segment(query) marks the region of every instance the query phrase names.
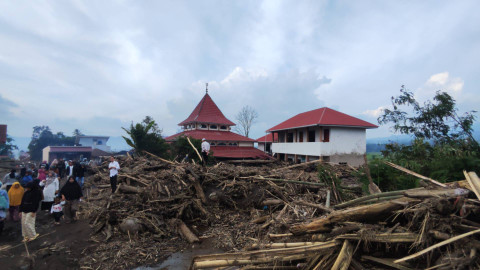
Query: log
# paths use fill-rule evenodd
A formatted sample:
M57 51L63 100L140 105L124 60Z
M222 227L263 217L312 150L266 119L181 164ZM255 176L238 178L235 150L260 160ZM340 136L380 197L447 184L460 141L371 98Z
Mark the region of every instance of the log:
M334 270L346 270L349 268L351 260L352 260L354 249L352 245L350 244L348 240L344 240L342 248L334 264L331 269Z
M402 270L413 270L412 268L406 267L399 264L393 262L394 260L395 259L378 258L364 255L363 257L362 255L362 259L366 260L370 260L378 263L384 265L397 269Z
M251 249L264 248L286 248L293 247L308 246L324 243L322 242L292 242L288 243L280 243L260 244L255 243L250 246Z
M274 171L278 171L283 170L295 168L304 166L316 163L320 163L323 161L321 160L316 160L314 161L306 162L302 163L289 166L276 169L274 169Z
M266 222L270 217L269 215L265 215L265 216L258 217L253 220L252 219L252 223L258 224Z
M403 208L403 204L407 204L416 200L408 198L402 198L395 201L390 201L369 205L360 206L339 211L333 212L326 217L314 220L312 223L295 225L290 228L291 233L298 235L306 233L321 232L330 232L335 223L349 221L357 221L378 220L379 216L389 214L394 211Z
M190 230L182 220L177 219L173 221L176 225L177 226L177 230L181 235L183 237L190 243L194 243L199 242L199 238Z
M340 239L353 240L384 243L412 243L417 240L419 236L414 233L391 233L369 234L364 234L358 233L356 234L347 234L341 235L336 237L336 239Z
M262 202L262 205L266 206L275 205L284 204L284 201L277 199L267 199Z
M186 137L188 142L190 145L194 150L199 158L200 162L204 161L203 160L202 156L200 154L196 148L195 147L190 140L188 136Z
M407 261L422 255L429 252L430 251L440 247L451 243L471 235L478 233L480 233L480 229L473 231L462 234L451 238L431 246L423 250L411 255L405 257L394 261L396 263Z
M252 178L255 180L266 180L276 182L281 182L288 183L305 185L320 186L324 187L326 185L323 183L310 182L291 180L284 179L270 178L266 178L259 176L256 176L252 177L240 177L243 178Z
M417 177L423 180L429 181L430 182L438 186L445 188L448 186L435 180L424 176L407 169L403 167L387 161L384 161L384 163L390 166L406 173Z
M404 190L399 190L401 191L396 191L379 193L361 197L356 199L345 202L334 206L335 209L339 209L346 208L350 206L362 203L362 202L377 198L387 197L389 196L402 195L404 194Z
M143 152L144 152L149 155L153 157L157 158L157 159L169 164L174 165L175 165L177 164L173 162L159 157L158 156L153 154L149 152L144 150Z
M118 190L123 193L141 193L145 190L143 188L135 187L124 184L122 184L118 186Z
M467 181L477 197L477 199L480 199L480 181L476 173L472 172L467 173L466 171L463 171Z

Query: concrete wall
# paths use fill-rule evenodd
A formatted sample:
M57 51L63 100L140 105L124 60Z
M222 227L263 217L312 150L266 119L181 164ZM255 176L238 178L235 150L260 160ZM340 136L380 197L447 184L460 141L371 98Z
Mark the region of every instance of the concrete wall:
M265 143L262 142L261 144L259 141L258 145L257 149L258 149L265 152Z
M353 166L358 166L363 164L363 156L366 152L366 130L359 128L326 127L325 127L316 127L316 142L306 142L308 138L308 134L306 130L302 130L304 133L304 142L292 143L272 143L272 149L273 153L278 153L295 155L324 157L330 161L336 163L345 162ZM323 129L328 129L330 129L330 137L329 142L323 142L317 140L323 140ZM303 162L306 159L301 158Z
M109 138L107 137L81 137L79 140L79 144L83 146L90 146L93 148L99 149L103 151L110 152L111 150L110 146L107 146L106 144ZM101 144L98 144L99 141L101 141Z

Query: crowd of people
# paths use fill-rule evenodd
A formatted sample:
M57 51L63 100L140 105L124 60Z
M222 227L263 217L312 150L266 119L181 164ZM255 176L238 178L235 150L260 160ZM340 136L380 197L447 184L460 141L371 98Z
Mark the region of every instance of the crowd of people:
M66 162L61 159L57 160L55 159L52 163L42 162L38 168L34 166L22 166L18 174L16 169L12 169L10 173L6 174L0 184L0 236L3 231L5 221L17 222L21 222L23 241L30 241L40 236L36 232L35 227L36 213L40 209L50 214L54 225L59 225L63 217L66 224L75 221L79 203L83 198L82 190L84 183L86 168L85 164L76 162L71 160ZM60 189L60 180L67 179L64 185Z

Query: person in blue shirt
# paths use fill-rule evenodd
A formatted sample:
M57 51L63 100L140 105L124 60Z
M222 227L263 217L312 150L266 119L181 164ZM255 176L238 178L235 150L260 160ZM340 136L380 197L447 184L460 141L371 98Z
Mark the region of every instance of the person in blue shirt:
M25 187L26 187L27 184L33 180L32 173L32 171L31 170L27 170L26 175L22 178L21 183L22 186Z

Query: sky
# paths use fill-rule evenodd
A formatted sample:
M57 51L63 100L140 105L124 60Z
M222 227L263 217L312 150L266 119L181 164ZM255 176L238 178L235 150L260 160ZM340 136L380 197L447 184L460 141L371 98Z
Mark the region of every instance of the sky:
M31 137L33 126L47 125L55 132L70 134L78 127L84 134L116 136L125 135L121 128L140 121L147 115L152 116L167 136L179 131L178 123L186 119L205 93L205 83L209 82L209 94L227 117L235 123L235 114L245 105L255 108L259 116L252 128L251 137L256 138L264 135L267 129L299 113L326 106L376 124L382 109L391 106L390 98L399 94L399 90L403 84L421 101L431 99L437 90L448 91L456 100L461 112L478 109L480 102L480 20L478 16L480 1L279 1L95 1L0 1L0 123L7 124L9 136ZM367 131L367 138L391 136L392 130L387 127Z

